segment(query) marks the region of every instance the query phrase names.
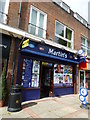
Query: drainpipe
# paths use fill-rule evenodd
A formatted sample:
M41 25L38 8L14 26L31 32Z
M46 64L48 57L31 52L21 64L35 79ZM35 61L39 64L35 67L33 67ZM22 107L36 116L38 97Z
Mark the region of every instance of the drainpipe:
M20 24L20 23L21 11L22 4L22 0L20 2L19 14L18 21L18 29Z
M15 45L14 50L13 63L13 67L11 79L11 87L13 84L13 80L15 67L16 54L17 50L17 41L15 37ZM19 29L20 22L21 12L22 0L20 2L19 14L18 21L18 27Z
M13 84L13 79L14 75L15 63L16 56L17 46L17 42L15 38L15 45L14 49L13 62L13 67L11 79L11 87Z

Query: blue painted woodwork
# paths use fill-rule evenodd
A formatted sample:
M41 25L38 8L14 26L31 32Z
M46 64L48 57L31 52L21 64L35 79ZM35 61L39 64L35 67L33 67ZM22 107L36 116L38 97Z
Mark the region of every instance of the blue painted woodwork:
M38 55L43 57L44 56L51 58L58 59L59 60L71 62L75 64L75 63L78 64L79 64L80 58L79 56L75 56L75 54L67 51L65 50L60 49L55 47L53 47L49 45L44 45L40 43L32 42L34 41L29 40L29 42L28 46L27 46L23 48L22 47L23 44L21 44L20 49L21 52L25 52L27 55L27 53L32 54ZM35 47L30 47L33 46Z
M69 94L73 94L73 87L63 87L61 88L53 88L53 96L55 97L56 96L60 96Z
M40 89L35 89L27 90L29 89L25 89L23 90L22 91L22 102L31 100L40 99Z

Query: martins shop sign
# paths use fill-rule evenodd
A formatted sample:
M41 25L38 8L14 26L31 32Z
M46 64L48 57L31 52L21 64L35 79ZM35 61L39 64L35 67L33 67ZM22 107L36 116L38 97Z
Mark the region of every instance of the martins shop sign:
M53 47L49 45L40 43L41 42L35 42L28 39L24 41L23 40L21 47L21 49L23 52L30 53L38 55L39 58L39 54L41 56L51 57L52 59L52 57L56 59L60 59L61 58L68 60L72 60L74 63L75 61L78 62L79 61L79 57L78 57L74 54L61 49Z
M49 48L48 54L49 54L60 57L65 58L67 58L67 55L64 51L64 53L60 51L58 52L53 49Z

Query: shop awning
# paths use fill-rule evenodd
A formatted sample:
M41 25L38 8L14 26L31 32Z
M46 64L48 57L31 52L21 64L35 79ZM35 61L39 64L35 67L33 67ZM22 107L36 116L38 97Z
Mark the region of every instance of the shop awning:
M55 60L59 60L65 62L67 62L75 64L79 64L79 63L82 58L80 59L81 58L77 55L73 53L69 52L65 50L60 49L49 45L43 44L45 43L42 44L38 42L36 42L32 41L28 39L24 41L23 41L20 47L20 49L21 53L30 54L30 55L34 55L39 58L39 56L42 57L43 60L47 58Z
M46 54L42 53L29 50L25 49L21 49L23 50L20 52L28 53L36 55L36 57L39 56L37 57L42 56L44 60L44 57L49 57L47 58L55 59L63 61L70 62L75 64L79 64L79 62L77 61L72 60L59 57Z

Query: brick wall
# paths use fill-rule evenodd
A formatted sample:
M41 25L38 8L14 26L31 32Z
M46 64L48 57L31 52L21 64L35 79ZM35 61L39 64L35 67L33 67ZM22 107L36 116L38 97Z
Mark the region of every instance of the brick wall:
M7 82L8 90L9 90L11 85L11 81L13 70L13 66L14 54L15 56L15 64L14 73L13 80L13 84L16 84L17 75L18 61L18 53L19 53L18 49L20 42L20 40L18 38L14 39L16 38L12 38L11 43L10 51L8 64L7 75ZM15 53L15 40L16 42L16 47L17 45L16 50L16 56Z
M81 42L81 34L87 38L88 38L88 29L78 21L71 15L66 12L61 8L57 6L57 5L50 2L42 3L43 2L38 2L34 3L30 2L28 3L22 3L22 10L21 17L20 28L24 30L28 31L29 16L30 12L30 6L32 5L36 7L41 10L47 14L47 39L52 39L54 42L55 26L55 20L57 20L61 22L67 26L74 30L74 49L79 50L81 45L80 46ZM23 8L24 6L24 10Z
M46 3L40 2L34 2L36 3L28 2L23 2L22 5L21 13L20 24L20 28L23 30L28 31L28 27L29 19L30 9L31 5L35 6L36 7L47 14L47 39L52 39L54 42L55 26L55 20L57 20L74 30L74 49L79 50L81 45L80 46L81 40L81 34L87 38L88 38L88 34L90 39L90 35L87 33L90 33L90 30L89 30L83 25L78 21L71 15L69 14L61 8L56 5L56 4L49 2L44 2ZM9 11L9 15L8 13L9 18L8 25L15 27L18 27L18 20L20 4L19 2L10 2Z
M8 25L14 27L16 27L17 29L18 25L19 14L20 2L10 2L9 6L8 19Z

